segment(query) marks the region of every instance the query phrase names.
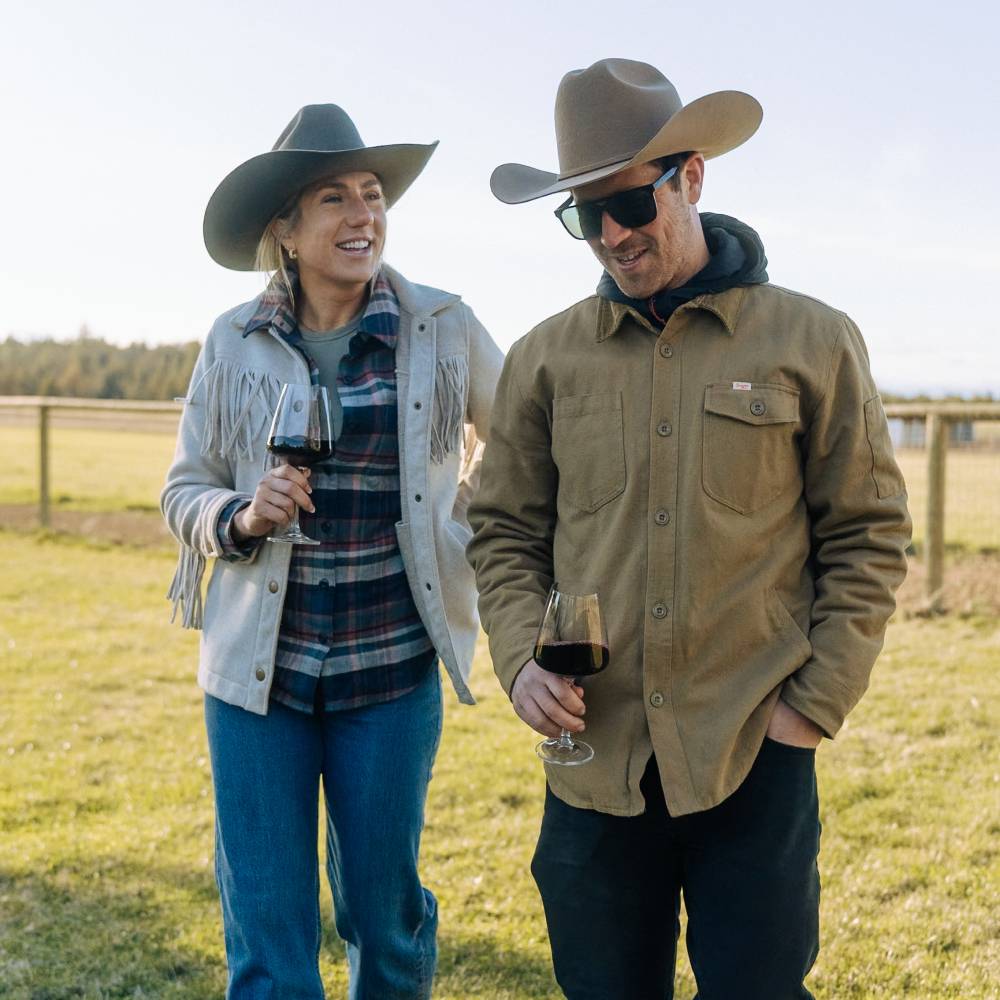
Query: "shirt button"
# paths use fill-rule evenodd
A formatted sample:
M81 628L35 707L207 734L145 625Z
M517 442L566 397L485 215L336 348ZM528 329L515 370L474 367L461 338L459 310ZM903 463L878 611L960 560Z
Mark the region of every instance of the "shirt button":
M414 404L414 408L419 411L422 407L422 403L421 401L417 401Z
M432 587L431 583L427 582L426 584L425 582L425 586L428 591L432 591Z
M766 411L766 405L763 401L758 399L753 401L750 406L751 413L756 416L762 416Z
M657 619L662 619L667 616L668 610L666 606L661 603L657 603L652 608L652 616Z
M658 691L655 691L651 693L649 700L651 705L655 708L662 707L665 699L662 693Z
M418 493L416 494L415 495L415 501L417 502L421 502L422 500L422 495Z
M268 588L271 593L277 593L279 589L279 583L275 580L271 580L268 584Z
M264 681L266 677L266 672L264 668L258 667L255 672L255 676L258 681Z
M657 427L657 433L661 436L666 437L672 435L672 425L667 421L661 421Z
M665 525L669 522L670 518L669 512L663 508L657 510L654 516L655 522L659 525Z
M673 353L672 347L668 344L664 344L659 347L659 352L664 358L668 358L672 357Z

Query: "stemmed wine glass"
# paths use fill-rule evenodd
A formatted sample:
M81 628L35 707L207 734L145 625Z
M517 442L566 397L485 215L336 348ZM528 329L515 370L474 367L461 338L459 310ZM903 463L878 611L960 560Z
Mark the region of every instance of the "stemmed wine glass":
M267 450L271 468L286 463L302 469L330 458L334 452L331 415L328 393L325 386L293 383L285 383L282 388L267 440ZM300 530L297 505L292 520L284 529L268 536L270 542L308 545L321 545Z
M544 669L575 681L579 677L593 675L603 670L609 662L608 640L597 593L571 593L560 589L557 583L550 590L543 618L536 639L534 660ZM572 738L568 730L563 729L560 737L543 740L536 747L537 755L549 764L574 765L586 763L594 757L594 750L589 744Z

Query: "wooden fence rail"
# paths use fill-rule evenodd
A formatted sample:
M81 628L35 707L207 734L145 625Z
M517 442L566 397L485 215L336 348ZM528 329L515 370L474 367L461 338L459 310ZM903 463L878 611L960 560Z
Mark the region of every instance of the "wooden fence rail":
M924 421L928 469L928 489L926 515L927 597L932 602L936 601L943 585L944 574L945 504L945 477L949 424L957 422L1000 420L1000 403L922 402L886 404L885 411L888 417ZM24 396L20 397L0 397L0 409L35 409L38 414L39 440L39 523L46 528L50 522L49 419L51 410L181 414L181 400L170 402L82 399L62 397Z

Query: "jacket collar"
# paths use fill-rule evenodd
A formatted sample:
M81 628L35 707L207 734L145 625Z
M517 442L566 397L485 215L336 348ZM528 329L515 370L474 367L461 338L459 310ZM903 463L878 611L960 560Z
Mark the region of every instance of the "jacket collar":
M388 264L382 263L381 274L386 277L396 294L401 310L415 317L429 317L435 315L446 307L460 301L460 296L427 286L411 282Z
M746 286L737 286L718 293L703 294L677 307L667 325L673 321L673 317L685 311L702 310L713 315L720 321L725 332L730 336L734 335L739 314L746 290ZM616 334L627 316L658 338L663 331L655 327L635 309L627 304L598 297L598 311L596 341L601 342Z
M447 306L459 301L461 296L411 282L388 264L383 263L380 272L388 281L396 295L401 310L415 317L429 317L439 312ZM239 330L244 331L261 309L268 293L266 289L261 294L236 309L230 318L233 325Z

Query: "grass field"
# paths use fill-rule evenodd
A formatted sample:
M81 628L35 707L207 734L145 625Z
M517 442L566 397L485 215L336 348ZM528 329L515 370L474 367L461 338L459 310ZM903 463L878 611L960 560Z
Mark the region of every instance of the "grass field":
M78 540L0 533L0 603L0 997L9 1000L144 998L198 1000L222 996L224 967L212 865L211 781L194 674L197 636L169 626L163 594L173 568L170 553L156 549L102 548ZM818 759L823 817L823 949L809 984L819 1000L886 998L988 1000L999 995L1000 724L1000 626L993 617L895 622L869 692L836 742L822 747ZM448 700L445 733L431 790L423 854L423 876L441 902L441 960L435 996L441 1000L555 1000L559 995L551 976L540 904L527 870L544 792L541 771L531 751L534 737L515 720L481 650L473 684L481 703L472 710ZM345 995L343 952L327 921L322 972L331 998ZM677 1000L690 1000L695 986L682 965Z
M174 452L175 434L143 430L121 431L59 426L54 423L50 431L50 492L53 507L87 511L108 510L157 510L159 493ZM38 455L37 432L33 427L0 424L0 448L7 457L3 477L0 481L0 503L25 503L38 500Z

